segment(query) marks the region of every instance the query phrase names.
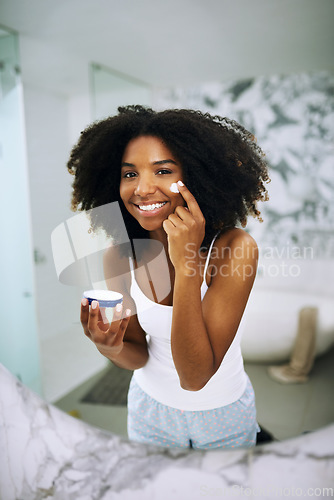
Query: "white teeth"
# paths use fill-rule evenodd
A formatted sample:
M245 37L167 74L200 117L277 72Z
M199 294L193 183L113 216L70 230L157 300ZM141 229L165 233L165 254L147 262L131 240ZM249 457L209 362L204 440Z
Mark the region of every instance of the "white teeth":
M157 208L161 208L162 206L166 204L166 202L162 202L164 203L158 203L150 205L139 205L139 207L141 210L148 211L153 210Z

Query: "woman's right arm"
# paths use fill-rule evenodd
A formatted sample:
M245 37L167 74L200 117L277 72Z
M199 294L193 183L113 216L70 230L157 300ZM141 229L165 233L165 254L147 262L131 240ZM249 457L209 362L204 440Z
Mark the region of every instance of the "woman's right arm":
M128 261L120 258L117 248L109 248L104 255L104 270L107 288L119 292L123 294L123 303L120 309L115 311L112 323L103 323L98 303L95 300L90 307L87 300L83 299L81 306L81 322L85 333L95 344L100 353L109 359L116 365L122 368L133 370L140 368L146 364L148 357L146 334L139 324L136 312L135 304L129 294L130 280Z

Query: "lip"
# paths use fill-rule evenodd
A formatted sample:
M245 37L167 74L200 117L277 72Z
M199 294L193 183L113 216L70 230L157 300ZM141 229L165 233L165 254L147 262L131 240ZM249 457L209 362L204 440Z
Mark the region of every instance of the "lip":
M138 204L133 203L134 207L137 209L141 216L149 217L154 216L160 212L167 206L168 202L166 200L162 202L152 202L140 203L140 205L147 206L147 205L151 205L157 203L165 203L162 207L154 209L149 211L141 210Z

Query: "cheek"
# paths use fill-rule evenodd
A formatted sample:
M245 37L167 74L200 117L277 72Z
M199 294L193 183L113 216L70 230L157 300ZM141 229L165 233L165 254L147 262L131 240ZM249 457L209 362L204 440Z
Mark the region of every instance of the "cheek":
M173 197L174 204L177 206L186 206L186 203L184 199L181 194L175 194Z
M121 182L120 184L119 191L120 197L124 203L127 201L128 196L128 190L126 186Z

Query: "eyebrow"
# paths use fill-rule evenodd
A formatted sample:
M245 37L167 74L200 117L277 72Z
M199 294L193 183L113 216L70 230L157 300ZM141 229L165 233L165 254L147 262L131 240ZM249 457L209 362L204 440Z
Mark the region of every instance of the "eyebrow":
M156 161L151 164L156 165L162 165L170 163L176 165L178 163L171 159L165 159L167 160L162 160ZM134 168L137 167L133 164L126 162L122 162L121 167L129 167Z

